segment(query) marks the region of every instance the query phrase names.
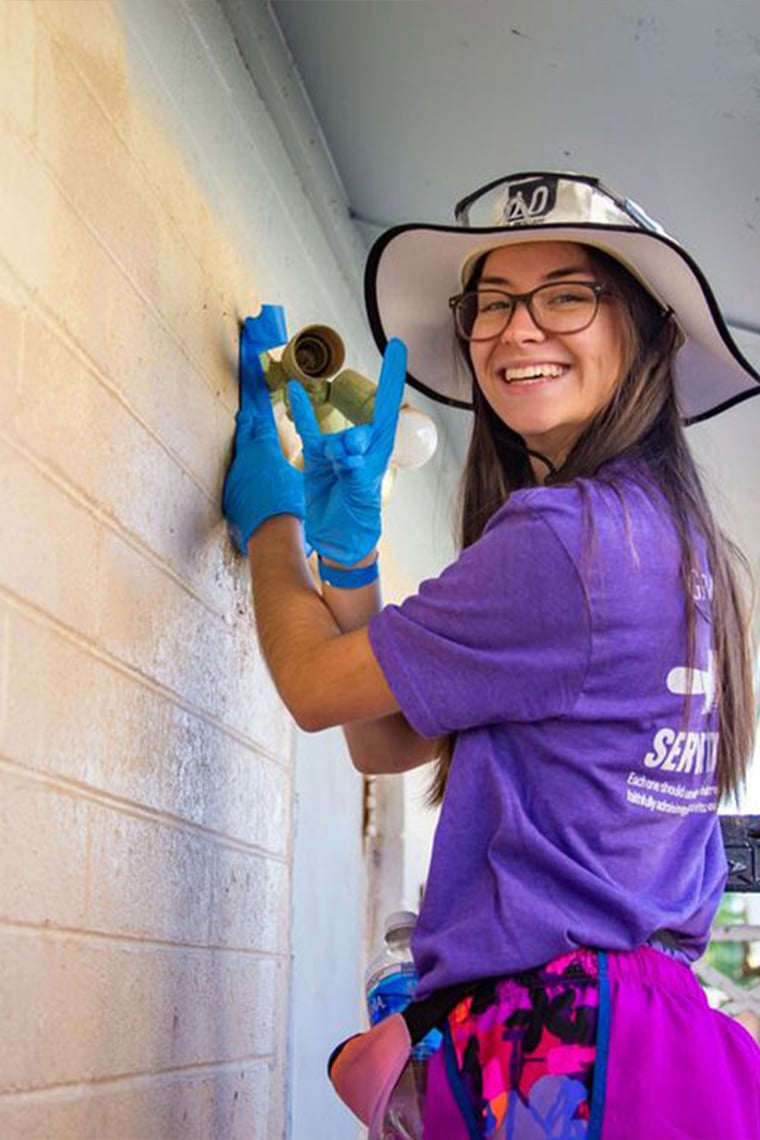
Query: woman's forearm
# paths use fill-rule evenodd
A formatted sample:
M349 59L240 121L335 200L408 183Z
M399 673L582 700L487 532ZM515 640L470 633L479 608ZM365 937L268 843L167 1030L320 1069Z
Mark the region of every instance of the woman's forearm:
M304 554L299 520L289 515L278 515L266 521L253 535L247 547L252 580L254 615L261 649L279 693L295 719L301 724L309 718L304 711L308 695L304 690L304 664L315 657L322 645L340 635L340 628L313 585Z
M399 773L417 767L434 759L438 742L423 738L413 729L401 712L374 719L347 723L342 727L354 767L366 774L384 774ZM342 632L349 632L366 626L372 616L380 611L382 603L379 580L366 586L351 590L334 587L326 583L322 583L322 596ZM375 556L374 552L363 562L371 562Z
M344 734L354 767L366 775L395 774L402 773L431 762L437 754L439 742L420 736L412 727L402 713L398 712L374 720L352 722L343 726Z
M398 711L398 705L372 652L364 627L344 634L312 582L304 555L300 522L292 515L278 515L267 520L256 530L248 545L255 617L261 648L279 694L298 724L306 731L316 731L357 720L371 719Z

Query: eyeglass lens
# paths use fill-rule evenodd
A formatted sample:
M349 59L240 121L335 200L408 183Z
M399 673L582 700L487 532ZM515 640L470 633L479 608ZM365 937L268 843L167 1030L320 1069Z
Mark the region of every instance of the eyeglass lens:
M567 333L580 330L590 324L596 314L598 303L597 290L590 284L561 282L540 287L524 298L534 323L544 332ZM511 295L501 290L481 288L461 295L454 308L458 330L468 340L485 340L500 335L510 322L518 301Z

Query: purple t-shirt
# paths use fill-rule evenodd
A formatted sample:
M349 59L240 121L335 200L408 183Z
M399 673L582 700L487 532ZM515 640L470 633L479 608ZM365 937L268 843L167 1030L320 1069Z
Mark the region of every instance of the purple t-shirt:
M579 945L626 951L646 942L656 930L669 930L689 960L703 953L728 872L715 810L717 727L710 621L711 581L705 565L691 585L698 607L695 670L686 670L686 625L678 540L667 507L643 468L620 462L605 467L603 477L517 491L493 517L483 535L436 579L425 582L402 606L389 605L369 623L371 645L406 718L425 737L459 734L435 840L424 902L413 942L422 996L448 984L535 967Z

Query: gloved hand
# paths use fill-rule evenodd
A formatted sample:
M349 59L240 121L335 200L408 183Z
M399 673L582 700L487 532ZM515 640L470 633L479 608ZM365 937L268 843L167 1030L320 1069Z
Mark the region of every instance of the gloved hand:
M353 566L371 552L381 534L381 484L392 452L406 375L406 348L399 339L389 341L385 352L371 422L329 434L322 434L305 390L296 380L287 384L294 423L303 443L306 506L305 529L306 541L322 555L343 565Z
M234 441L234 457L225 479L222 502L223 512L228 521L231 537L242 554L246 555L249 538L265 520L279 514L291 514L303 520L305 512L304 483L302 474L287 461L280 446L269 393L258 352L281 342L271 328L273 306L264 306L261 317L245 320L240 343L240 408L237 414Z

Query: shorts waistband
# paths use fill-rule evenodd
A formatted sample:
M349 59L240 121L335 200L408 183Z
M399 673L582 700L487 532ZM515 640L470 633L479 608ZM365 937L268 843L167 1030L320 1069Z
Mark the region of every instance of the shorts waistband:
M671 994L679 994L686 997L691 997L703 993L689 965L661 951L649 946L642 946L632 951L607 951L608 974L611 984L617 981L645 985L665 989Z

